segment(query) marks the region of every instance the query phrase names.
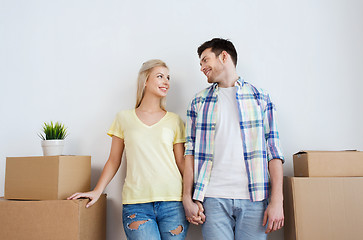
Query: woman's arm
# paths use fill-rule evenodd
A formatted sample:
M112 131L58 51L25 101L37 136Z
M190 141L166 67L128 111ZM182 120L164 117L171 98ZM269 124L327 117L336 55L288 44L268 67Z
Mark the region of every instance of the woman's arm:
M176 163L181 174L183 177L185 163L184 156L184 143L177 143L173 145L173 149L176 162Z
M192 223L196 225L201 224L203 224L205 220L204 209L202 205L203 204L198 201L194 202L192 198L193 193L193 189L194 167L194 156L190 155L185 155L185 169L183 179L183 204L186 217L187 220Z
M104 167L101 175L96 186L93 191L82 193L76 193L69 197L68 200L72 200L80 198L88 198L91 200L86 206L87 208L93 205L97 201L104 190L109 183L112 179L118 170L121 164L121 161L124 148L124 140L118 137L114 136L112 138L112 143L109 157Z

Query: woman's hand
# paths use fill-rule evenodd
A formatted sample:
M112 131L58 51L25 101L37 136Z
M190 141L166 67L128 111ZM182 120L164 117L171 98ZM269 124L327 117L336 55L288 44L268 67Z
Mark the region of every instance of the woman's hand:
M101 193L94 191L89 191L91 192L77 193L76 193L66 199L69 200L75 200L81 198L87 198L91 200L87 203L86 208L92 207L91 206L95 203L96 203L99 198L101 194Z

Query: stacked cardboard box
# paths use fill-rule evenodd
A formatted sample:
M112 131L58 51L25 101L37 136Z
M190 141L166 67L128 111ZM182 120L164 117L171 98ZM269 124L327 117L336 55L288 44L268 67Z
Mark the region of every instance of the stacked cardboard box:
M5 240L67 240L106 240L106 196L102 195L98 201L91 208L85 208L88 199L74 200L60 200L26 201L8 200L0 199L0 239Z
M327 239L331 240L346 239L354 240L363 239L360 230L363 225L363 208L360 206L363 201L363 152L353 151L321 152L323 151L302 151L297 153L293 156L294 164L294 173L295 177L285 177L284 182L284 200L285 220L284 235L286 240L323 240Z
M34 200L63 200L75 192L84 192L90 190L91 170L91 156L41 156L39 157L8 157L6 160L5 187L5 199Z
M53 239L94 240L105 239L106 231L106 195L102 195L98 202L87 210L85 206L88 201L87 199L73 200L64 200L69 196L75 192L82 192L90 190L91 167L91 156L43 156L41 157L10 157L6 159L5 186L5 198L0 198L0 239L13 239L11 240L24 239L32 240L39 239Z

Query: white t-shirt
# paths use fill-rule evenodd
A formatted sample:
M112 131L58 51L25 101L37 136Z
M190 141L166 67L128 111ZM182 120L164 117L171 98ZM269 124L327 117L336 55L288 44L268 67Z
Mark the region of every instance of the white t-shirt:
M218 115L216 126L215 142L215 146L213 162L210 180L206 192L206 197L237 199L249 199L248 180L245 163L243 155L243 149L239 115L236 97L236 87L224 88L219 87L218 98L218 103L217 107Z

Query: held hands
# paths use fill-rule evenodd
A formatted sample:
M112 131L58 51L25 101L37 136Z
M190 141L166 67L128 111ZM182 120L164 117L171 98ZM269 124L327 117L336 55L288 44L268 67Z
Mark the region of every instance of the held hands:
M183 202L186 218L188 221L189 222L195 225L203 224L205 221L204 209L202 203L198 201L194 201L191 199L187 200L184 200Z
M76 193L66 199L69 200L75 200L81 198L87 198L91 200L91 201L87 203L86 208L88 208L92 206L99 198L101 194L102 193L100 193L93 191L89 191L91 192L80 193Z
M267 227L265 232L266 234L277 230L283 227L284 223L283 202L277 201L279 202L270 202L267 207L264 214L263 225L264 227L267 223Z

